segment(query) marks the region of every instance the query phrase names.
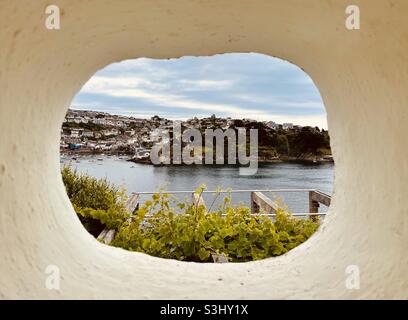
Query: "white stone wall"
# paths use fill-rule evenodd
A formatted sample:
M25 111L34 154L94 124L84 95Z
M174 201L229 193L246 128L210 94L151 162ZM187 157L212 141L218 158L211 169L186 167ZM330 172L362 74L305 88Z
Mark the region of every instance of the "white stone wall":
M349 31L344 26L345 8L351 1L335 0L215 1L53 0L62 9L61 30L48 30L44 27L46 0L0 0L0 298L262 298L408 298L408 181L408 18L408 2L403 0L353 0L361 9L361 31ZM136 57L171 58L186 55L202 56L228 52L257 52L285 59L300 66L313 78L325 102L336 165L334 195L329 216L320 229L309 241L281 257L243 264L198 264L164 260L101 245L87 233L74 214L59 173L59 134L64 115L74 95L97 70L113 62ZM61 290L48 290L45 285L46 265L58 265L61 271ZM350 265L359 265L361 279L360 290L346 289L346 267Z

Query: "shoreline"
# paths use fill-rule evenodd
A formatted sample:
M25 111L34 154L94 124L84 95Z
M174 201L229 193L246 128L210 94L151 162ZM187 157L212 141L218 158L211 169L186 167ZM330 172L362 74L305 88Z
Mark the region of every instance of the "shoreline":
M156 166L184 166L187 164L164 164L156 165L152 163L149 158L145 159L134 159L131 155L124 153L100 153L78 152L60 152L60 157L70 157L74 160L77 160L83 157L90 157L94 158L107 157L118 157L122 160L139 164L149 165ZM334 163L334 159L325 159L321 157L319 159L315 159L315 157L288 157L286 156L279 159L266 159L258 160L257 163L262 165L262 164L285 163L296 163L315 164L330 163ZM202 164L191 164L197 166L204 166L208 165L204 163ZM227 163L225 164L221 164L218 166L227 165ZM210 165L216 165L215 163L213 164L207 164ZM237 164L232 166L239 165Z
M257 161L257 163L261 165L266 164L290 163L298 163L311 164L315 164L334 163L334 161L332 160L316 160L316 161L305 159L282 159L278 160L267 160ZM156 166L157 167L164 167L187 166L225 166L230 164L228 164L193 164L189 165L183 164L163 164L157 165L153 164L149 161L141 160L129 159L125 161L136 163L139 164ZM232 164L229 166L239 166L239 164Z

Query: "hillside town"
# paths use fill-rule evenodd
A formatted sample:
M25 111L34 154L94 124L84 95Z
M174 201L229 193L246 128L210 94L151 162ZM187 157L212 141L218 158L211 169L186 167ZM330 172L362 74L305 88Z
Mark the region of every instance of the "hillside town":
M141 160L149 158L150 151L155 141L155 129L162 129L171 133L173 129L173 120L162 118L158 116L154 116L149 119L136 118L131 116L114 115L103 112L94 111L69 109L62 125L60 147L61 154L77 155L98 154L113 154ZM219 118L214 115L210 117L198 119L197 117L180 122L183 128L194 128L204 132L205 129L225 129L242 127L258 129L259 135L260 151L259 155L261 161L286 159L291 156L299 157L308 152L316 158L316 154L326 159L331 155L327 131L317 128L297 126L291 123L278 124L272 121L261 122L249 119ZM319 142L309 150L305 150L297 154L291 154L296 148L289 148L291 137L302 135L307 132L309 141L311 136L318 137ZM296 143L302 143L298 138Z

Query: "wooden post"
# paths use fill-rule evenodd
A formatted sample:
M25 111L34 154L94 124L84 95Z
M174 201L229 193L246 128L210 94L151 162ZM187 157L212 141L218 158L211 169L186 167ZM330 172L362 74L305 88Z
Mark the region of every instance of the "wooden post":
M330 206L331 202L331 197L328 195L320 191L310 191L309 194L309 212L312 213L318 213L318 211L320 204L322 204L328 207ZM316 215L311 215L310 218L314 220L316 220Z
M256 214L261 212L259 211L264 211L265 214L275 214L276 212L279 208L277 204L271 199L266 196L261 192L252 192L251 195L251 214Z
M251 206L251 214L253 215L257 213L259 213L259 207L256 202L255 199L255 193L253 192L252 191L250 195L251 199L250 198Z
M125 206L129 213L134 214L139 208L139 194L135 193L133 193L128 199Z
M214 264L215 263L227 263L229 262L227 256L226 256L223 254L216 254L215 253L211 254Z
M314 195L315 191L309 191L309 213L318 213L319 211L319 202L314 199ZM318 217L318 215L310 215L309 218L314 221L316 221Z
M139 195L135 193L133 193L128 199L125 205L125 206L127 210L130 214L134 214L138 209L139 205L138 203L139 199ZM112 242L115 236L116 230L114 229L109 229L105 228L99 235L97 238L99 240L106 244L108 244Z

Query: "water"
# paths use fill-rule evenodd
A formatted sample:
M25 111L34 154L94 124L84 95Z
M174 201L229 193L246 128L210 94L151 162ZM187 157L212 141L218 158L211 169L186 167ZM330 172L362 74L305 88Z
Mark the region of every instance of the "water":
M163 187L167 190L193 190L203 183L207 184L207 190L214 190L218 185L224 189L230 187L234 189L317 189L332 195L333 172L334 167L333 163L310 164L298 163L277 163L260 165L257 174L252 176L240 176L238 167L227 166L187 166L157 167L150 165L132 163L116 157L103 157L103 162L91 157L86 157L77 162L66 159L62 163L70 163L72 167L98 178L106 178L113 183L124 186L128 192L156 191ZM287 193L275 194L266 193L269 197L280 197L292 212L308 212L308 192ZM233 203L242 202L249 206L250 200L250 193L232 194L231 199ZM213 196L209 194L204 197L207 204L212 202ZM325 212L327 208L321 205L319 212ZM184 198L189 194L178 196Z

